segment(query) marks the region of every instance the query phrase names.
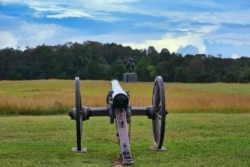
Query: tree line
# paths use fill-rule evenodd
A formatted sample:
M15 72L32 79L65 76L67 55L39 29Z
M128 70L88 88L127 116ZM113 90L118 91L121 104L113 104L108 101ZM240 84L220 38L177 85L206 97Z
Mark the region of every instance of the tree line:
M164 48L159 52L152 46L150 46L146 49L134 49L113 43L105 44L93 41L87 41L83 43L75 43L69 42L62 45L49 46L44 44L33 48L28 47L24 50L10 48L0 49L0 80L22 80L45 79L49 79L53 78L60 79L72 79L76 76L78 76L82 79L99 80L109 80L115 78L121 80L124 72L128 72L123 61L128 58L133 58L135 62L135 68L130 70L129 72L136 72L138 76L138 81L153 81L154 77L158 75L162 76L165 82L188 82L192 83L227 82L231 82L250 83L250 58L246 57L242 57L237 59L223 58L217 56L202 54L191 55L193 54L182 55L174 52L170 53L168 49Z

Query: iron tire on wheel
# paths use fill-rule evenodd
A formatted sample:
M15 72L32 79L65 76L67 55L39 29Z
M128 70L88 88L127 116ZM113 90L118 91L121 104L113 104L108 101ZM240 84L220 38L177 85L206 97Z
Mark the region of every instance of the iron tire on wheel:
M75 80L75 95L76 111L76 126L77 142L77 150L80 151L81 151L82 147L82 106L80 90L80 82L79 77L76 77Z
M155 149L162 149L163 141L164 141L165 127L166 108L165 103L165 92L163 80L161 76L157 76L155 79L154 84L152 100L152 104L154 107L154 111L152 121L153 138L154 140L155 145Z

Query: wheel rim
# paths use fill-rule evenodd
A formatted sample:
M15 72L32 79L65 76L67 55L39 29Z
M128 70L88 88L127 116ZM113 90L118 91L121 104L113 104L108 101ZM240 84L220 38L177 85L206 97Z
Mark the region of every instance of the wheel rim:
M165 92L164 85L162 77L158 76L155 79L153 91L153 94L152 103L154 107L154 112L152 120L153 138L157 149L161 149L163 144L165 131L165 119L166 115L165 96Z
M76 111L76 126L77 142L77 150L80 151L82 147L82 113L81 115L82 111L82 106L80 90L80 82L79 77L76 77L75 80L75 95Z

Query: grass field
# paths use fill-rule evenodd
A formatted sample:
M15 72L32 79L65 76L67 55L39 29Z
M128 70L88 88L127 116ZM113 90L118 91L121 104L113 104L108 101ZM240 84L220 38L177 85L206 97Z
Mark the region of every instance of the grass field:
M250 84L226 84L222 83L204 84L165 83L166 101L169 113L166 119L166 132L164 145L168 150L156 152L149 149L152 143L151 121L145 116L132 116L131 149L134 156L134 167L169 166L221 166L230 167L241 166L250 167ZM0 81L0 167L41 166L73 166L106 167L113 166L118 157L119 151L115 129L115 125L110 125L108 117L93 117L83 123L83 145L88 148L88 154L71 153L71 148L76 146L75 121L71 121L67 114L74 105L74 80L35 80L33 81ZM87 106L106 106L106 94L110 89L110 81L81 81L81 88L83 104ZM146 106L151 105L153 83L121 83L122 87L130 92L131 106Z
M75 101L74 84L74 80L36 80L32 81L0 81L0 115L40 115L63 114L67 113L69 109L75 106L74 101ZM173 113L192 113L196 112L217 113L249 113L250 109L250 84L227 84L223 83L203 84L165 83L166 102L168 110ZM81 81L81 89L83 105L93 107L106 106L106 96L109 90L111 90L110 83L109 81ZM151 102L153 86L153 82L144 83L140 82L136 83L126 83L120 82L124 90L128 90L130 94L130 101L132 106L147 106L151 105Z
M167 118L167 127L164 145L168 150L156 152L147 148L152 145L151 122L144 116L139 117L137 116L132 117L131 146L131 150L134 156L134 167L169 166L190 166L194 167L207 166L218 166L233 167L237 166L246 167L250 166L250 114L220 114L194 113L182 114L169 114ZM67 116L7 116L5 117L0 117L0 157L1 167L9 166L13 167L28 166L52 166L65 166L76 167L80 166L99 167L106 167L113 166L114 162L118 159L119 149L115 133L115 125L109 123L109 118L103 117L95 117L83 123L83 145L88 148L88 153L71 153L71 147L76 146L75 127L75 122L70 120Z

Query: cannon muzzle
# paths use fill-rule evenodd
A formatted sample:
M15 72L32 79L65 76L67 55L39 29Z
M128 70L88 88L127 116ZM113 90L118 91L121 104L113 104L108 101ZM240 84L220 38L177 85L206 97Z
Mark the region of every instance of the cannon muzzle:
M129 99L127 93L123 90L119 84L120 83L116 80L112 80L111 83L112 87L112 91L113 107L118 108L120 109L125 108L127 107L129 103Z
M128 106L128 97L123 94L117 94L114 98L113 100L113 104L115 108L120 108L118 109L125 108Z

